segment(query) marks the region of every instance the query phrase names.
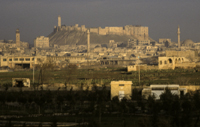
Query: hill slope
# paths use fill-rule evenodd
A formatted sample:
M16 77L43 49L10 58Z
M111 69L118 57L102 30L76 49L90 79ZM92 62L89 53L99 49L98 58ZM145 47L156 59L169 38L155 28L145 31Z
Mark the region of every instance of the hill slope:
M53 32L49 35L48 35L51 46L53 44L63 45L67 45L74 44L83 45L87 44L87 34L86 32L76 31L78 30L68 31L63 30L61 31ZM134 39L134 37L123 35L99 35L95 33L90 33L90 43L93 44L102 44L109 43L109 40L115 40L117 42L127 42L128 39Z
M60 31L53 32L49 35L48 35L50 43L50 45L56 44L61 45L76 45L74 44L81 45L86 45L87 43L87 33L85 32L80 31L76 30L71 31L64 30ZM90 33L90 43L93 44L108 44L109 42L109 40L115 40L115 42L127 42L129 38L130 39L137 39L136 37L125 35L99 35L95 33ZM152 41L154 39L148 38Z

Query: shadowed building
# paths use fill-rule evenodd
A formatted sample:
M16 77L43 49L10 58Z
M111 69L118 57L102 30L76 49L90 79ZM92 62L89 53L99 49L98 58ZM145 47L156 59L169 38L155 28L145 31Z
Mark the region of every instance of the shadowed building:
M30 87L30 79L28 78L12 78L12 87Z

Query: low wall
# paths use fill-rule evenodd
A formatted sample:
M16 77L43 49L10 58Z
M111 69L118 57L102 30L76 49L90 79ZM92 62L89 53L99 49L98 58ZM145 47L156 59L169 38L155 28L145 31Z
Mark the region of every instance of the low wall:
M158 68L158 66L151 65L153 66L145 65L140 65L140 70L157 70ZM138 71L139 70L139 66L137 65L133 65L135 66L127 66L127 71L129 72L134 71Z
M0 70L0 72L12 72L9 70Z
M185 86L180 86L180 88L186 88L188 90L193 91L200 90L200 86L194 85L183 85Z
M196 63L192 62L194 63L187 63L175 64L175 67L184 68L195 68L196 67Z

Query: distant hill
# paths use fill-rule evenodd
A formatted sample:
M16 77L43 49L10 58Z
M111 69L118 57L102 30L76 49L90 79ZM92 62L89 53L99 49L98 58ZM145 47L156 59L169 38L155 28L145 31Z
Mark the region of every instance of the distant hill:
M62 31L58 31L52 32L52 33L48 35L50 43L50 45L56 44L61 45L75 45L73 44L82 45L86 45L87 43L87 33L85 32L80 31L76 30L69 31L67 30L60 30ZM108 44L109 42L109 40L115 40L115 42L127 42L129 38L130 39L138 39L132 36L124 35L101 35L94 33L90 33L90 43L93 44ZM149 40L153 41L155 40L151 39Z

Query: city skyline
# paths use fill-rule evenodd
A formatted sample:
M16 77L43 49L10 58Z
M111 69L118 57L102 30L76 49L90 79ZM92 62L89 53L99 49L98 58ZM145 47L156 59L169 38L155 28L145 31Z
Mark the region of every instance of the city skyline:
M15 30L19 28L21 35L21 40L26 41L33 44L34 39L38 36L47 36L53 31L53 27L57 25L57 17L59 14L62 18L62 25L66 25L68 26L76 24L82 25L86 25L86 27L96 27L115 26L136 25L149 26L149 36L155 40L158 41L159 38L170 38L177 43L177 27L179 24L181 33L180 36L182 42L186 39L190 39L196 42L200 42L199 31L200 27L198 24L200 17L198 13L200 10L198 6L200 3L200 1L195 0L190 2L185 0L181 1L174 1L170 0L168 1L150 0L152 1L142 0L143 1L136 0L132 1L128 0L123 1L117 0L115 2L110 0L83 0L85 1L78 0L74 1L70 0L61 0L55 1L51 0L45 1L38 1L40 0L30 1L19 0L17 1L12 0L8 1L2 1L0 5L0 14L2 18L0 22L1 26L0 33L0 40L4 39L9 40L15 40Z

